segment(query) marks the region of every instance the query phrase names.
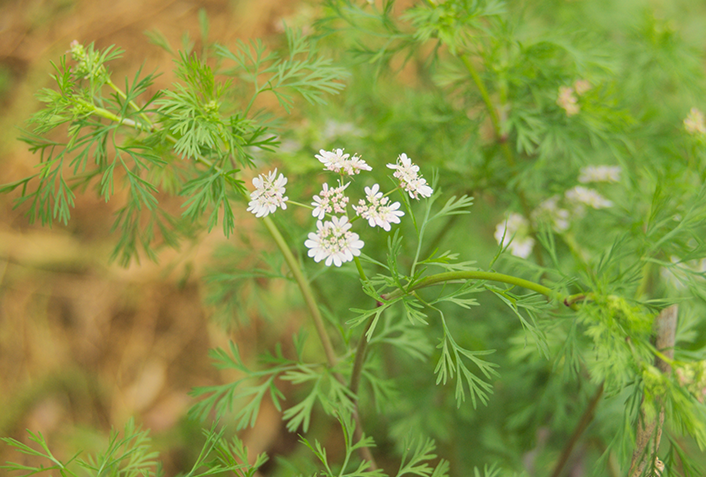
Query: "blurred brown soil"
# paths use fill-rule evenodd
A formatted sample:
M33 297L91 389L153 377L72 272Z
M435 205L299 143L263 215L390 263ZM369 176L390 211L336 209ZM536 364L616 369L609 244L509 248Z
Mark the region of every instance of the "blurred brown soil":
M58 456L69 457L76 448L95 446L111 428L120 429L131 415L156 436L163 435L166 476L187 470L177 433L192 399L186 393L194 386L221 382L232 376L221 375L209 364L207 349L226 345L229 338L242 343L247 354L258 341L276 339L292 330L296 323L278 325L278 331L266 330L256 319L230 336L220 327L209 322L210 311L202 306L202 291L198 279L215 246L227 240L218 233L200 236L193 244L184 244L181 251L162 252L158 264L146 261L125 269L108 261L116 238L110 232L114 211L120 206L119 199L106 204L91 191L79 195L68 227L57 223L51 229L29 224L22 207L13 211L13 201L19 193L0 195L0 436L11 436L28 443L24 429L42 432ZM229 45L239 38L269 37L277 33L283 17L296 15L302 4L289 0L152 0L29 0L0 2L0 67L6 80L0 88L0 185L32 174L37 160L17 138L22 124L39 106L33 95L40 87L51 87L49 60L58 60L74 39L102 48L114 44L127 51L121 59L112 63L114 79L118 84L142 65L145 72L160 71L166 73L157 79L154 88L168 87L172 80L170 55L149 42L143 31L157 29L176 46L185 31L195 40L199 39L198 10L204 7L210 20L210 38ZM266 404L258 422L258 432L244 435L253 455L273 448L282 437L280 415ZM0 462L25 458L0 444ZM251 218L242 216L241 223L252 224Z

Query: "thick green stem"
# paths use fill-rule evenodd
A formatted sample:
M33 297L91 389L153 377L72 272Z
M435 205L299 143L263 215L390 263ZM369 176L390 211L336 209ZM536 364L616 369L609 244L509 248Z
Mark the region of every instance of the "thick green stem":
M439 284L471 280L482 280L500 282L522 287L541 294L553 300L561 302L566 306L574 310L578 310L578 306L575 300L570 302L569 298L575 298L575 295L567 296L562 295L547 287L521 278L494 272L476 271L459 271L440 273L426 277L417 282L412 286L405 290L399 289L382 296L387 302L419 289Z

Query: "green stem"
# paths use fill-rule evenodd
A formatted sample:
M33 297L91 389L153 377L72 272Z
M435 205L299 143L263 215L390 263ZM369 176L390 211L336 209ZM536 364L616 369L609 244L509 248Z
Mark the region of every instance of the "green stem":
M551 299L562 303L573 310L578 310L578 304L575 302L578 295L564 296L545 286L520 278L495 272L475 271L459 271L455 272L445 272L429 276L422 279L407 289L398 289L388 294L382 296L386 301L390 301L419 289L439 284L469 280L484 280L505 283L525 288L532 291L542 294ZM573 301L569 302L570 297Z
M108 86L112 88L123 100L127 100L127 95L119 88L109 79L107 81ZM139 113L139 115L152 130L154 127L152 121L148 118L144 112ZM130 100L128 103L137 113L140 109L134 101Z
M330 367L334 367L337 361L330 339L325 329L324 322L311 289L308 282L304 277L298 263L278 229L269 216L262 219L284 257L297 283L314 322L315 327L323 346L327 361ZM107 110L98 107L82 99L76 99L79 103L91 109L99 116L109 120L145 131L151 131L147 127L129 119L122 118ZM214 168L214 164L203 156L197 155L195 159L210 168ZM167 135L167 139L174 143L176 139L171 135ZM217 172L222 172L220 168L215 167Z
M279 230L270 217L267 216L262 219L266 227L280 250L286 261L294 278L297 283L314 322L315 328L323 346L326 358L328 363L331 368L335 366L337 361L330 338L326 331L323 319L308 281L303 275L297 261Z
M337 363L337 359L329 336L325 328L324 321L309 283L303 275L299 264L276 225L271 218L266 216L262 219L265 225L285 259L305 301L313 320L314 325L323 347L327 362L330 368L334 368ZM112 121L134 127L137 129L149 132L154 131L154 127L147 117L143 117L151 126L148 128L130 119L122 118L102 108L98 108L94 105L79 99L82 104L89 107L98 115ZM369 462L372 470L378 469L376 462L367 446L358 448L361 458ZM357 408L353 414L356 425L354 435L359 442L363 436L362 426ZM221 169L201 155L196 155L195 160L221 173ZM358 258L354 256L357 267L363 281L367 280ZM340 373L335 372L334 377L344 385L344 380ZM176 139L170 135L166 138L175 144ZM110 83L112 87L124 98L126 97ZM248 195L241 191L246 199ZM303 204L296 204L306 207L309 207ZM138 108L132 102L133 107ZM365 339L360 340L367 343ZM366 354L364 349L362 355Z
M77 97L76 102L90 109L98 116L104 118L122 125L126 125L142 131L148 132L152 131L152 127L145 126L130 119L121 117L103 108L98 107L91 103Z
M482 79L468 56L460 53L459 57L465 66L479 91L489 114L494 131L499 143L504 156L513 176L517 174L515 170L516 164L514 155L507 140L507 135L503 132L500 117L493 103ZM531 214L532 210L527 199L522 190L518 188L516 191L522 209L525 216L530 222L530 231L536 242L536 232L531 223ZM544 262L541 251L538 247L534 247L533 252L538 264L543 267Z

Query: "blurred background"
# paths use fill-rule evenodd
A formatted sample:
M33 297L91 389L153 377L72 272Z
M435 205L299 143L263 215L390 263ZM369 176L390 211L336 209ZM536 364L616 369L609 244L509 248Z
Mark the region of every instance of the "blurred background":
M25 429L43 433L56 455L70 457L76 449L101 448L110 428L121 429L130 415L151 432L169 476L192 464L193 439L200 441L200 425L184 419L192 398L186 394L194 386L216 383L221 378L209 362L207 351L233 338L242 343L245 356L268 336L291 333L286 324L264 331L255 319L232 334L209 322L210 310L204 308L198 277L217 245L227 240L216 230L175 251L163 252L157 264L146 260L125 269L109 260L117 236L109 233L119 201L104 202L91 193L78 193L69 225L57 224L50 228L29 224L22 207L12 210L19 192L0 195L0 435L28 441ZM302 4L291 0L85 0L0 1L0 183L7 183L32 174L38 161L17 138L30 115L40 107L34 95L42 87L53 87L51 61L58 61L73 39L102 49L113 44L127 51L122 58L112 63L114 81L118 84L142 67L145 72L162 72L151 90L167 87L173 82L171 55L148 41L145 31L158 29L173 45L180 45L184 34L199 42L198 10L205 9L210 22L210 38L230 46L238 39L270 37L282 33L282 20L301 13ZM244 439L253 454L283 446L296 436L282 431L280 416L265 403L256 435L245 433ZM0 444L0 462L24 458Z

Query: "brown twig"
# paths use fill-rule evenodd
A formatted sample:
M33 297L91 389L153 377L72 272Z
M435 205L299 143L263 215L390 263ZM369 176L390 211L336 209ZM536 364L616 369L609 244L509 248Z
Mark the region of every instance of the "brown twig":
M649 418L643 411L641 414L636 435L636 447L633 453L629 476L636 477L643 475L646 468L654 465L656 454L660 443L665 415L661 396L656 396L656 404L660 410L657 418ZM665 309L655 318L656 349L669 359L673 359L678 309L678 305L673 305ZM656 356L655 365L662 373L669 373L671 369L670 364Z
M572 435L564 448L551 476L554 477L558 477L563 469L579 439L592 420L598 403L603 393L604 387L603 383L601 383L583 414Z

